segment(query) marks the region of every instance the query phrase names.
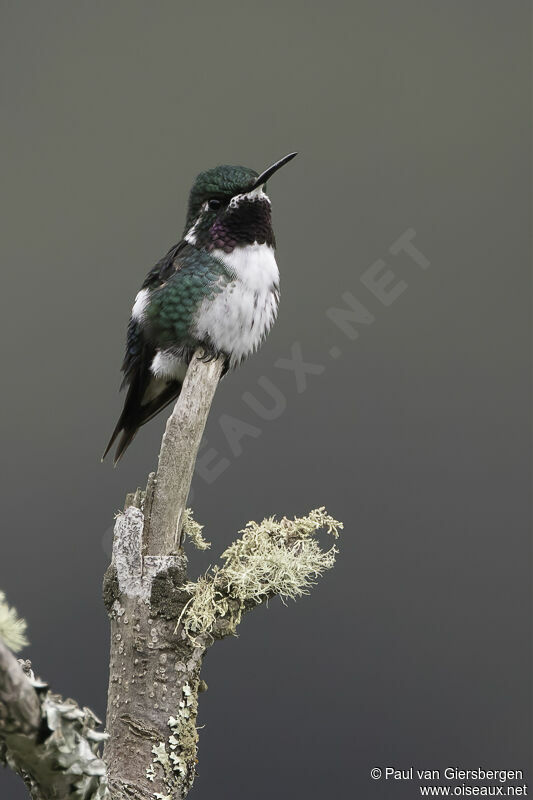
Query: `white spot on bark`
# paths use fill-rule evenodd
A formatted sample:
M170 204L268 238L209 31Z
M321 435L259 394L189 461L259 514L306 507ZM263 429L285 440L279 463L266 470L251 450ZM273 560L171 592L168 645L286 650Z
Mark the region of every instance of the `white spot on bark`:
M150 556L142 557L142 537L144 521L144 515L138 508L131 506L126 509L125 513L118 516L115 523L112 563L116 570L120 593L130 597L138 597L145 601L149 601L153 580L159 573L171 567L178 567L182 565L182 558L178 556Z

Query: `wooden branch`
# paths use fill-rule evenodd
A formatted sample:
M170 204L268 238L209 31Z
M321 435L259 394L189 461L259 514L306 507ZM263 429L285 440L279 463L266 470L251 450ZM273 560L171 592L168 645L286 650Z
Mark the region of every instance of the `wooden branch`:
M149 485L149 497L145 522L146 552L152 555L166 555L177 552L182 543L181 531L182 521L198 451L215 391L225 362L220 358L206 362L201 359L204 353L201 349L196 351L187 372L179 398L167 422L159 456L158 468L153 483Z
M33 800L61 800L68 797L72 800L110 800L107 788L105 765L99 756L98 749L106 735L95 730L100 721L87 709L80 709L73 700L64 701L60 696L50 693L46 684L35 679L27 661L25 669L0 639L0 759L23 778Z
M41 718L41 709L39 699L36 692L15 656L11 653L0 637L0 736L4 737L11 734L35 735L39 729Z
M194 644L182 630L176 632L176 622L190 597L182 588L187 582L187 559L181 548L181 526L197 454L211 404L223 367L223 359L202 361L202 350L196 352L189 367L180 396L167 423L161 446L157 473L150 476L146 491L128 495L126 511L116 519L112 561L104 582L104 598L111 620L111 644L107 723L108 738L104 753L109 773L109 784L114 800L144 800L155 797L180 800L188 793L195 776L197 730L196 725L197 694L201 690L200 669L203 655L212 637L198 637Z
M34 800L183 800L193 784L196 770L198 694L207 687L200 675L203 656L213 642L235 632L243 613L277 594L283 598L301 596L335 560L335 546L323 552L311 537L322 527L335 537L342 526L321 508L295 520L268 518L260 524L248 523L242 534L223 554L223 563L192 584L187 578L187 558L181 546L184 511L194 466L210 405L223 368L222 360L203 362L196 354L189 368L182 392L168 421L162 443L157 473L150 476L146 490L127 495L125 509L115 521L112 562L104 578L104 601L112 623L106 734L95 731L98 721L90 711L49 692L0 642L0 759L23 777ZM105 737L104 761L97 749Z

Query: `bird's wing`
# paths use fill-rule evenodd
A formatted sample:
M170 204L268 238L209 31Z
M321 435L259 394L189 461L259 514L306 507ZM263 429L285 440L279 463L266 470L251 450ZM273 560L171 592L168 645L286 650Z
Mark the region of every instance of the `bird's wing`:
M144 338L142 328L138 321L131 317L130 318L127 331L125 356L122 365L123 379L120 389L124 388L125 385L129 384L142 356L144 348L146 348L147 344Z
M104 453L104 459L118 435L122 433L114 458L115 465L140 427L151 419L177 396L181 389L182 379L155 378L149 368L158 349L173 349L179 351L186 367L198 343L191 334L192 320L198 307L204 298L214 296L231 277L222 263L182 241L169 250L148 274L142 286L149 291L148 310L143 319L131 317L128 326L126 351L122 368L124 375L122 386L129 385L123 410Z
M128 324L125 355L122 366L123 378L120 389L129 386L122 412L103 455L102 460L107 455L118 435L122 432L114 458L115 465L134 437L139 427L150 419L160 410L177 396L181 387L179 382L161 382L160 391L154 391L153 396L148 398L148 391L153 377L150 372L150 365L156 351L156 346L147 336L141 321L131 316ZM150 270L143 283L141 289L147 289L151 292L161 286L179 266L178 257L181 250L186 246L186 242L181 241L170 249L164 257Z
M172 269L162 268L157 278L158 284L153 283L150 292L150 303L145 323L149 337L162 349L179 347L186 349L193 349L200 343L194 338L193 322L201 303L205 300L213 299L233 277L224 264L207 253L188 244L180 250L174 261Z
M182 251L191 246L185 240L181 240L168 251L156 264L149 272L142 285L141 290L146 288L153 289L162 285L173 273L179 266L179 261L178 257Z
M126 348L123 363L121 368L124 376L120 389L131 383L135 374L147 358L154 355L156 346L147 336L144 326L139 320L131 316L128 325L126 340ZM146 289L151 293L164 285L172 275L180 270L181 264L179 255L187 246L186 241L182 240L167 252L148 273L141 287L141 291Z

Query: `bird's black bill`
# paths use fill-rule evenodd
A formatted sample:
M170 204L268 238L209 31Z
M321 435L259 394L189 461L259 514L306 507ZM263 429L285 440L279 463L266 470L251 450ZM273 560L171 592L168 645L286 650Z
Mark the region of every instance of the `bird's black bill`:
M294 152L287 155L275 163L263 172L256 180L252 188L252 190L257 188L262 185L264 185L271 176L283 166L291 160L297 155L297 152Z

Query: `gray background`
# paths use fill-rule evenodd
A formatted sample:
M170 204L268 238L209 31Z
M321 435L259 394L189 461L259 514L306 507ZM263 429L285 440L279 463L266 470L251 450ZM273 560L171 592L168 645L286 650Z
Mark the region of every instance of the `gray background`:
M0 586L29 622L29 656L53 687L104 714L108 626L100 595L114 512L154 466L164 419L145 427L117 471L98 459L122 405L117 391L126 322L133 298L148 268L180 237L188 188L196 172L219 163L240 163L260 169L295 148L301 155L270 182L283 290L279 321L260 353L220 385L206 438L231 463L215 483L195 480L194 507L214 545L212 555L192 555L193 572L203 571L248 519L304 512L322 503L346 525L339 562L310 596L285 608L278 600L244 621L238 638L213 647L204 665L209 691L201 698L199 775L193 796L240 798L415 798L417 785L371 781L372 766L527 769L530 749L529 338L530 4L526 2L240 2L13 2L1 2L2 157L2 401L3 527ZM348 290L375 316L352 342L326 316ZM379 257L409 286L386 308L359 280ZM287 409L274 421L261 421L241 400L245 390L268 402L256 381L266 375L285 394ZM305 360L326 366L299 394L293 373L274 366L299 340ZM241 455L233 456L218 424L226 412L262 431L243 439ZM406 255L391 256L388 248L409 227L432 266L423 271ZM23 785L3 771L0 794L10 800L26 797Z

